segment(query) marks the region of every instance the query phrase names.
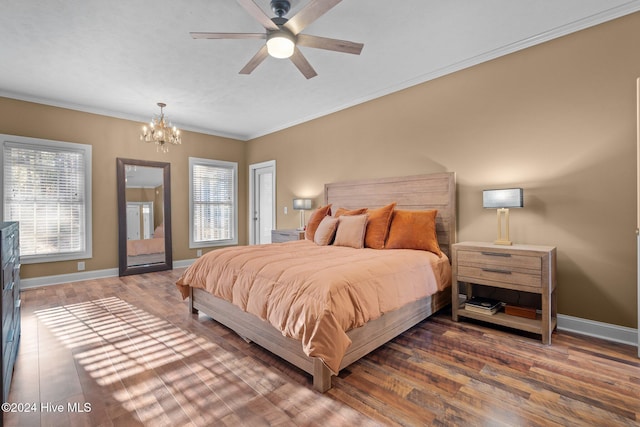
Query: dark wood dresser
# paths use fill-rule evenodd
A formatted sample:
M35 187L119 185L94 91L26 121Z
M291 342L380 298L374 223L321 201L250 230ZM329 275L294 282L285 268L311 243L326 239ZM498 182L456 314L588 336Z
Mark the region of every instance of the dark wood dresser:
M2 395L3 403L7 401L15 362L19 344L21 319L20 312L20 272L19 249L19 231L17 222L0 222L1 259L2 271L1 283L2 287L1 309L2 345L0 358L2 362Z

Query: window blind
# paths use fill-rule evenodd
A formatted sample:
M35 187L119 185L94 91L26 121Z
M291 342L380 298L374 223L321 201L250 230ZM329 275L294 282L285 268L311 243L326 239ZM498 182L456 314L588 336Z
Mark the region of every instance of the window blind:
M45 145L22 144L5 143L3 149L3 183L4 219L10 221L19 221L21 256L25 258L64 254L85 254L87 250L87 235L86 213L87 206L85 182L86 154L85 150L66 150Z
M236 164L224 164L216 162L207 163L193 162L192 167L192 192L191 196L192 202L192 240L194 244L206 242L217 243L236 241L236 206L236 191L235 184Z

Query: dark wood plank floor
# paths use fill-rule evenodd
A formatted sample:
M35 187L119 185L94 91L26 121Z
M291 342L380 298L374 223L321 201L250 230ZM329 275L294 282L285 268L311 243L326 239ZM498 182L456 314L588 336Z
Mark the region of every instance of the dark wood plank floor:
M349 367L333 380L334 387L324 395L313 391L309 376L202 315L189 315L186 302L180 300L174 283L182 270L134 276L102 279L24 291L22 340L9 399L21 412L4 413L5 426L121 426L302 425L319 426L402 425L609 426L640 425L640 363L634 347L563 333L553 333L553 346L543 346L537 338L471 323L453 323L446 311L423 322Z

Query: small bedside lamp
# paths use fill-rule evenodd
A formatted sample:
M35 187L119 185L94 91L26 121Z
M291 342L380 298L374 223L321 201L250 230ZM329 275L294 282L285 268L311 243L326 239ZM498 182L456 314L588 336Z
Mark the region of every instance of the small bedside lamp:
M305 226L305 217L304 210L311 210L312 200L310 199L295 198L293 201L293 210L300 210L300 226L297 230L304 230Z
M512 243L509 239L509 208L523 208L523 188L511 188L505 189L483 190L483 208L497 209L497 240L493 243L504 245L511 245ZM503 236L502 216L505 219L504 234Z

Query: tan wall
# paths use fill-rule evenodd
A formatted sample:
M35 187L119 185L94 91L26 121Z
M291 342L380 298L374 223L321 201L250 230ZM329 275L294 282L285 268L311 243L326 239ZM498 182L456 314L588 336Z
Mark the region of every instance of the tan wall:
M495 239L495 212L481 209L481 189L522 185L525 190L525 209L511 211L511 237L515 242L558 246L559 313L636 328L635 168L635 80L640 74L640 60L635 43L640 37L640 14L636 14L535 47L246 143L185 131L183 144L164 155L137 140L140 123L15 100L0 98L0 133L89 144L93 145L93 258L86 261L87 271L117 267L116 157L171 162L173 244L174 260L195 258L195 250L188 250L188 156L239 162L239 242L247 242L247 164L277 159L278 227L291 228L298 226L298 212L292 210L291 201L294 196L321 198L324 183L349 179L417 174L440 171L456 171L458 183L458 241ZM26 278L76 272L77 261L24 265L22 275ZM284 216L282 207L289 207L289 214Z
M173 260L194 259L197 251L188 249L188 157L198 157L238 162L239 178L239 242L246 242L246 236L246 181L247 169L244 158L246 148L244 143L236 140L184 131L182 146L172 146L168 154L157 153L154 146L138 141L141 123L10 99L0 97L0 133L92 145L93 199L93 258L86 260L86 270L98 270L118 267L116 168L116 157L167 162L171 163L171 197ZM28 278L77 272L77 261L62 262L22 265L21 277ZM149 114L153 115L154 111L151 104Z
M320 203L324 183L350 179L456 171L458 187L458 240L492 241L496 238L495 210L482 210L481 189L520 186L525 190L525 208L511 211L511 239L517 243L557 245L558 253L559 313L636 328L635 165L635 80L640 74L640 56L636 45L640 37L640 14L636 14L431 81L249 142L247 156L248 164L273 159L277 160L277 223L280 228L296 228L299 217L291 208L293 196L312 196ZM289 206L289 215L283 215L283 206Z

